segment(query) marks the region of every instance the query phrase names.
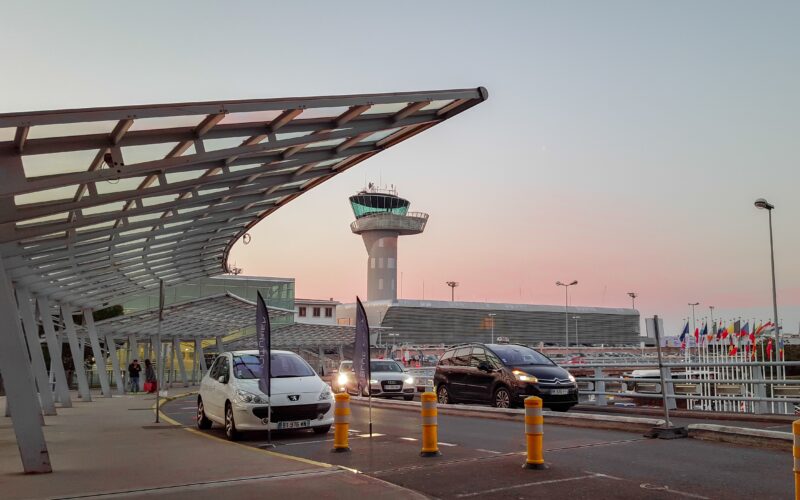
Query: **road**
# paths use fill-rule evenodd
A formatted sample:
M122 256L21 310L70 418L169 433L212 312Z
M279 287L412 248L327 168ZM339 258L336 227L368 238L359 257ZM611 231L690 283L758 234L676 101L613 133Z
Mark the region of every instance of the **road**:
M547 471L524 470L524 438L522 422L444 415L439 415L439 440L442 457L420 458L420 417L415 412L373 408L373 438L368 435L368 409L354 404L350 441L351 453L331 454L333 435L320 436L307 431L273 432L277 452L349 468L436 498L582 498L601 499L624 498L697 498L752 499L791 498L793 494L792 458L790 453L757 449L686 439L666 441L646 439L635 433L578 428L552 425L546 426L544 444ZM163 412L183 425L194 427L195 395L171 401L163 406ZM258 447L266 444L266 433L245 434L243 444ZM207 433L223 437L222 429L216 425Z

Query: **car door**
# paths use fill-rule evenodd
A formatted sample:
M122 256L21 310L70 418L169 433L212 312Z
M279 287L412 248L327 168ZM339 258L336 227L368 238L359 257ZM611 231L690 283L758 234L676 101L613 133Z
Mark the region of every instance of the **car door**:
M222 376L228 381L230 377L230 364L227 356L224 355L219 358L214 376L211 380L211 400L212 414L220 421L224 419L224 406L227 396L228 385L219 381Z
M464 399L468 398L468 392L465 386L465 378L468 369L471 347L463 347L456 349L451 362L449 379L450 391L453 397L457 399Z
M472 348L470 356L469 366L466 368L464 376L464 388L468 399L478 401L486 401L490 400L492 383L494 377L493 370L481 370L478 366L488 366L487 358L485 348L476 346Z

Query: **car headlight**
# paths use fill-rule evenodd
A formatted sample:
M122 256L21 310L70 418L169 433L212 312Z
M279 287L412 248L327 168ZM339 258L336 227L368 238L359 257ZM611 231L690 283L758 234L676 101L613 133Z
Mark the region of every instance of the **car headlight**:
M346 373L340 373L338 376L338 383L340 386L344 386L348 383L348 378Z
M262 398L261 396L239 389L237 389L236 394L239 401L244 403L251 404L266 404L267 402L266 398Z
M574 383L576 383L576 380L574 376L570 373L568 375L569 380Z
M331 390L329 386L325 385L325 386L320 394L318 399L321 400L328 400L332 398Z
M534 376L520 370L514 369L512 373L518 381L533 383L537 383L538 381L537 377Z
M414 383L414 378L411 376L407 376L404 381L406 384L413 385Z
M378 384L379 382L378 380L372 379L368 382L371 384Z

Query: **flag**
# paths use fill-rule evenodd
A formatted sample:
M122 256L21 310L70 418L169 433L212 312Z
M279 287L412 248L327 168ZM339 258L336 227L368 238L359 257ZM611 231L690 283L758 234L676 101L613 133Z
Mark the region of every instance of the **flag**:
M767 333L768 329L774 329L774 323L770 321L769 321L763 325L758 333Z
M696 327L694 332L694 336L696 344L697 345L699 345L699 328Z
M370 386L369 381L371 377L370 368L370 348L369 329L367 317L363 305L357 296L357 304L355 332L355 341L353 363L353 368L360 394L362 389L370 390Z
M770 361L772 358L773 344L773 340L769 339L766 350L767 357Z
M744 326L740 331L740 337L748 337L750 332L749 327L749 322L746 322Z
M754 328L753 334L756 335L760 334L764 327L760 322L758 326Z
M701 335L709 342L713 339L713 335L709 335L708 332L708 323L706 322L701 332Z
M741 324L740 320L736 320L733 324L733 332L731 333L738 334L736 335L740 334L741 328Z
M716 339L719 340L722 338L723 326L722 320L720 320L719 325L716 329Z
M687 321L684 327L682 332L679 337L681 342L684 343L685 341L686 336L689 334L689 330L688 321Z
M261 391L269 397L271 396L271 337L271 331L267 308L260 292L257 292L256 333L259 353L261 360L261 372L259 376L258 386Z
M734 326L732 322L728 327L723 330L722 339L726 338L734 332Z
M734 356L737 354L738 350L737 346L732 344L730 346L729 352L729 356Z
M779 345L779 360L783 361L784 357L784 344L783 340L780 340Z

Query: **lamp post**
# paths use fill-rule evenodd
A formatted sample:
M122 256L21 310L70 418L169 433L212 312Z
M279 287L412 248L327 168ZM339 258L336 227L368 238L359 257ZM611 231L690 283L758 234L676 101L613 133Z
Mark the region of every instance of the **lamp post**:
M459 286L459 283L454 281L447 281L446 283L451 289L451 302L454 301L454 291L455 287Z
M496 313L488 313L491 323L491 343L494 344L494 318L496 315Z
M763 198L760 198L755 201L754 205L759 209L767 209L769 216L770 250L771 258L772 288L773 304L773 308L775 328L775 336L777 347L775 348L780 349L780 331L777 308L776 287L775 270L774 253L773 236L771 212L775 207Z
M568 308L568 288L579 283L576 279L570 283L566 284L559 281L556 282L556 285L565 287L565 348L569 346L568 335L568 325L569 321Z
M635 309L635 299L639 296L637 293L633 292L628 292L628 296L630 296L632 300L632 309Z
M579 346L579 338L578 323L578 319L580 319L580 316L574 316L572 317L575 321L575 326L576 342L576 346Z

